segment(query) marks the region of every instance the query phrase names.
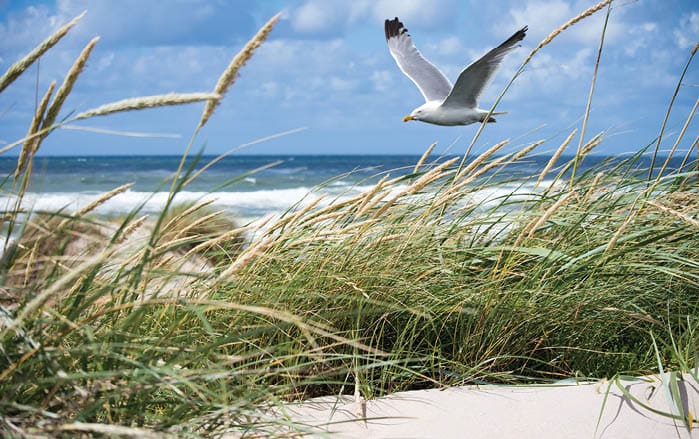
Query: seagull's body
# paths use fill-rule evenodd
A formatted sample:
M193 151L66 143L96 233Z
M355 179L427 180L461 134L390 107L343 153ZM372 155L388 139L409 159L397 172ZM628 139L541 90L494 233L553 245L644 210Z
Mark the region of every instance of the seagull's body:
M507 53L514 49L525 36L527 30L526 26L516 32L507 40L464 69L453 86L440 70L422 56L402 23L397 17L392 20L385 20L385 33L389 50L402 72L415 83L424 97L426 102L403 119L404 122L415 120L438 125L465 125L484 121L490 111L478 109L478 99L485 87ZM496 122L492 116L486 122Z

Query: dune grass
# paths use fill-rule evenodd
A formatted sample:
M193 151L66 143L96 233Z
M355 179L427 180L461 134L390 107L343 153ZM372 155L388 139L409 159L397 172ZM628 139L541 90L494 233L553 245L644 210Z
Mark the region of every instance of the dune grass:
M582 142L575 157L562 160L559 145L539 141L513 153L497 156L498 144L479 157L429 160L426 153L413 173L392 179L385 175L373 188L358 196L294 208L257 230L232 222L205 204L182 206L173 205L174 195L197 174L194 166L180 168L168 203L156 218L145 219L138 206L114 224L90 216L88 211L43 213L26 212L22 200L41 141L56 125L40 114L28 136L9 146L30 142L14 180L9 175L2 189L17 199L3 211L5 242L0 285L0 429L7 437L208 437L228 431L240 436L281 434L293 427L280 417L267 418L267 409L287 401L328 394L353 393L369 398L401 390L474 383L545 383L572 377L592 379L675 371L696 373L699 341L699 193L697 163L687 156L680 168L658 173L649 182L639 154L624 159L611 160L591 171L571 173L604 138L603 134ZM484 201L483 196L500 187L512 161L527 160L537 147L558 151L542 174L510 182L512 190ZM272 19L232 62L238 70L275 25ZM230 80L210 94L203 94L207 120ZM696 426L696 414L684 414L678 418ZM92 204L107 202L110 192ZM129 104L128 112L145 107Z

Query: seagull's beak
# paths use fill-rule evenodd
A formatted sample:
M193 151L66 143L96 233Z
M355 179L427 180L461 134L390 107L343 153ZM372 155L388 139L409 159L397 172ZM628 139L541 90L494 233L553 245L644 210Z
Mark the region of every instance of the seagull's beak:
M411 120L414 120L414 117L412 115L409 115L405 116L402 120L404 121L402 122L407 122Z

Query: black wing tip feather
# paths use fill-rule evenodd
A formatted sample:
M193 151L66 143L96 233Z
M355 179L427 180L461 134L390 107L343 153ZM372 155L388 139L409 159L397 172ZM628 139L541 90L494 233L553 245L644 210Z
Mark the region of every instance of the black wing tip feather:
M515 46L516 44L524 39L528 30L528 26L526 25L517 31L497 48L507 48Z
M519 42L520 41L524 39L528 30L528 25L525 25L512 36L514 36L518 37Z
M404 24L398 19L399 18L395 16L393 20L387 19L385 21L385 32L386 40L400 35L409 31L405 28Z

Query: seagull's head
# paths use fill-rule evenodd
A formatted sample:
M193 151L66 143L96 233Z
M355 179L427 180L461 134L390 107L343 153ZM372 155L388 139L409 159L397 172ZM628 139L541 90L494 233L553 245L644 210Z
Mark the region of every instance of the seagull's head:
M420 108L416 108L411 114L406 116L402 119L404 123L413 120L417 120L417 121L421 120L424 114L423 115L423 110Z

